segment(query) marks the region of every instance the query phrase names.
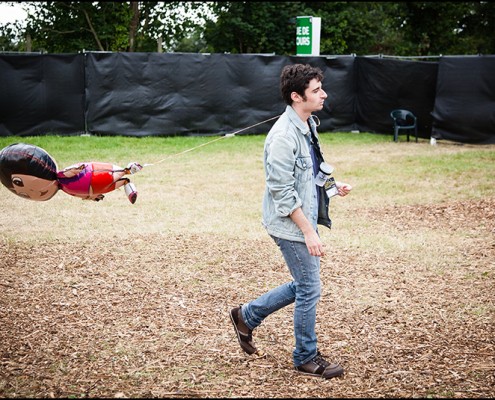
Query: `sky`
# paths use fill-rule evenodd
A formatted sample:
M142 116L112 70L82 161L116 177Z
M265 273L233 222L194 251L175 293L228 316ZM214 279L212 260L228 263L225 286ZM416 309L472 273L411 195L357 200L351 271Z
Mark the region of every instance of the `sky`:
M22 8L22 4L16 3L14 5L8 4L11 2L0 2L0 24L3 24L15 22L17 20L22 20L28 15Z

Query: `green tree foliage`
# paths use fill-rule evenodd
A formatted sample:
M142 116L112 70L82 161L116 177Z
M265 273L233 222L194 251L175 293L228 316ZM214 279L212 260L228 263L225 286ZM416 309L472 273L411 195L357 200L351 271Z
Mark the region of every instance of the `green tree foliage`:
M203 53L208 53L208 47L206 41L203 36L203 31L200 27L196 27L185 37L180 40L177 44L174 49L175 52Z
M0 51L18 51L19 47L16 43L19 30L21 29L18 23L16 24L11 24L4 26L0 26ZM25 48L22 48L21 51L25 50Z
M202 10L206 8L203 2L110 2L100 1L90 2L68 1L50 1L46 2L29 2L31 8L25 28L16 34L31 38L33 51L41 51L56 53L69 53L83 50L94 51L138 51L149 52L158 50L158 39L161 38L162 47L166 50L180 42L197 24L194 18L200 18ZM3 27L0 32L1 36L12 45L13 39L12 27ZM24 50L23 40L17 38L17 50Z
M267 53L274 52L278 54L291 55L295 54L295 17L309 15L322 18L320 46L320 54L342 55L354 53L360 55L378 54L393 55L422 55L495 53L495 38L494 31L495 5L489 2L212 2L211 8L216 19L208 22L205 26L204 36L211 52L224 52L239 53L246 52Z
M490 2L407 2L402 4L401 14L403 18L401 27L409 43L408 51L413 54L424 55L447 54L476 54L480 53L491 54L495 53L495 5Z
M474 2L472 10L464 16L462 23L460 35L460 44L465 45L468 51L475 47L480 54L495 54L495 2Z
M386 54L394 51L400 40L400 34L394 30L394 22L393 17L397 11L397 3L375 2L307 2L305 12L309 15L320 17L322 21L320 47L321 54L332 54L336 55L343 54Z
M212 2L210 7L217 20L208 20L205 25L204 36L210 52L249 53L272 53L283 54L295 47L295 17L305 10L300 2L245 2Z
M397 3L350 2L214 2L211 8L217 20L206 22L204 35L211 52L252 53L268 53L272 52L285 55L292 55L296 53L295 37L297 16L313 16L322 18L320 46L320 54L368 54L393 52L401 40L401 35L395 28L395 16L399 9Z

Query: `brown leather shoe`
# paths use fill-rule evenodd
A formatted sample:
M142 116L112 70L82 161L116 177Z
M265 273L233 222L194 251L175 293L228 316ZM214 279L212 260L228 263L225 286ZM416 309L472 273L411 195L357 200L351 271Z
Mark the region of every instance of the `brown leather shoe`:
M242 349L247 353L251 355L257 352L257 349L254 344L252 340L252 333L253 331L246 326L242 318L241 309L242 305L234 308L230 312L230 318L234 327L239 343Z
M321 377L328 379L340 376L344 374L344 369L340 365L336 364L331 364L324 359L319 351L313 359L306 363L300 366L296 366L296 370L302 373L309 375Z

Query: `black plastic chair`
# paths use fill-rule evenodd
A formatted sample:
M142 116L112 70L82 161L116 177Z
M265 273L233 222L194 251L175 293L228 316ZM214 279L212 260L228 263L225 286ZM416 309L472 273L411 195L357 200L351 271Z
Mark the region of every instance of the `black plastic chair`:
M394 121L393 125L394 131L394 141L398 143L398 136L400 131L404 130L407 135L407 140L409 143L409 138L411 131L414 131L415 139L418 143L417 126L417 119L415 115L411 111L403 109L396 109L391 112L390 115Z

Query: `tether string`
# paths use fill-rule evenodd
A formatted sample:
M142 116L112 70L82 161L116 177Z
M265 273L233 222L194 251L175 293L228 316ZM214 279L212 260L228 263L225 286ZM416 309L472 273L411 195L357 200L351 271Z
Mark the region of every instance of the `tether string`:
M169 155L166 157L152 164L145 164L142 166L149 166L161 163L162 162L169 158L184 154L186 153L215 142L229 137L233 137L237 134L241 132L262 124L270 121L280 117L280 115L276 116L268 119L257 123L247 127L241 129L232 133L226 134L225 135L210 141L191 148L185 150L174 154Z

